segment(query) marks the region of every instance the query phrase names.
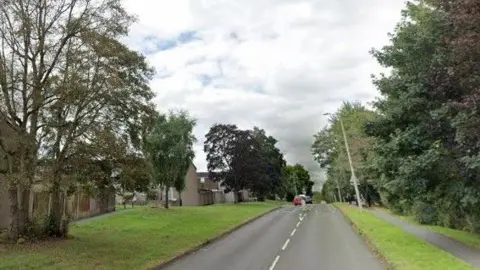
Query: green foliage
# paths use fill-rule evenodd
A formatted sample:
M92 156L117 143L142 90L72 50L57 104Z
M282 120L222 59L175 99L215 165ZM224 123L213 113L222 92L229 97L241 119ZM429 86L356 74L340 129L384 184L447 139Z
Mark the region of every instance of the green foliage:
M342 130L340 120L343 122L356 175L360 181L359 186L360 192L369 204L378 203L380 199L375 181L378 177L378 173L372 166L375 159L375 154L372 150L374 145L375 139L365 133L365 125L370 121L376 117L375 113L369 110L359 103L346 103L329 119L330 125L325 127L318 133L314 135L314 141L312 145L311 151L314 158L326 172L327 180L324 184L321 192L322 196L326 201L331 202L336 200L353 201L355 192L350 182L351 173Z
M208 167L210 178L215 181L220 182L230 190L235 190L248 189L261 201L268 197L273 198L277 196L284 199L288 193L296 194L296 184L298 181L293 178L293 171L294 166L287 166L282 153L277 146L277 140L268 134L262 129L255 127L251 130L240 130L236 125L220 124L214 124L206 135L206 139L204 145L204 150L207 155ZM302 177L300 185L303 187L304 182L308 184L309 178L308 172L300 165L298 165L299 176Z
M435 206L426 203L421 201L417 202L415 202L412 208L412 213L414 216L415 220L421 224L436 224L438 219L438 214L436 209Z
M480 216L480 189L479 180L480 170L478 158L480 135L480 110L476 104L480 101L478 67L480 60L480 5L474 1L457 1L435 0L428 3L421 1L409 2L403 13L403 17L391 37L390 45L371 52L380 64L391 69L390 75L382 74L374 78L374 83L383 97L374 103L377 114L366 123L364 133L374 138L374 144L365 151L367 166L364 172L371 176L368 181L378 191L381 201L396 213L414 215L417 221L424 224L435 224L474 231L479 231L478 221ZM325 137L326 130L317 143L318 152L323 153L330 142ZM326 164L335 164L324 156L318 154L318 160Z
M323 201L326 201L324 197L321 192L313 192L312 199L313 202L315 203L319 203Z
M146 140L145 148L148 158L152 165L153 182L164 187L166 192L165 207L168 208L168 191L170 187L174 186L176 181L184 181L186 173L194 155L193 144L196 140L193 131L196 121L190 117L186 111L181 111L177 113L172 111L168 116L162 116L158 117Z
M121 1L26 1L20 5L13 1L3 2L0 8L0 24L3 45L0 49L0 150L1 169L13 190L25 190L9 197L14 209L19 201L26 205L11 213L10 237L14 238L24 231L27 223L30 190L33 182L41 179L44 185L51 187L52 199L51 208L57 228L55 235L66 233L66 224L60 217L65 206L58 190L92 184L98 188L113 185L107 167L117 166L120 152L106 147L96 148L107 137L113 140L108 146L117 145L120 140L126 143L130 150L139 151L138 147L142 132L146 128L147 120L155 112L151 101L154 95L149 86L154 71L147 63L144 57L119 41L128 34L128 28L135 20L123 7ZM31 14L28 16L17 16L20 14ZM9 181L14 179L22 181Z
M268 136L264 130L254 126L253 133L254 139L258 147L258 154L254 164L256 176L252 175L250 176L258 181L252 181L250 189L260 200L265 198L265 196L273 196L276 194L280 193L283 169L286 165L283 155L276 145L277 141L274 137Z

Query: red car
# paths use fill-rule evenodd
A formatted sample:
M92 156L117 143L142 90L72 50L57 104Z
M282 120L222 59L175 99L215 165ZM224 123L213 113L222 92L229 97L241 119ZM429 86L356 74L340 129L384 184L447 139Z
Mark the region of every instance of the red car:
M298 205L302 205L302 200L303 200L300 196L296 196L293 201L293 203L295 206Z

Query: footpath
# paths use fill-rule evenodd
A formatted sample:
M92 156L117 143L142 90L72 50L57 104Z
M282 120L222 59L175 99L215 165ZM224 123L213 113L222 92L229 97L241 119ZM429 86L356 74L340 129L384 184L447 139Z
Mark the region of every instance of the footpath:
M433 245L450 253L458 258L463 260L473 266L480 268L480 249L475 248L464 244L458 241L420 226L418 225L414 225L394 216L384 212L373 208L370 212L374 214L378 217L386 221L399 227L421 239L426 241Z

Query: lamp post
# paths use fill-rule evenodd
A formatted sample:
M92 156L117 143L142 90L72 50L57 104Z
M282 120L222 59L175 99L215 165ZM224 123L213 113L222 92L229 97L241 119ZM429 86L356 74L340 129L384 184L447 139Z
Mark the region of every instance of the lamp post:
M357 200L358 208L363 209L361 201L360 194L358 186L358 182L355 173L352 161L346 134L342 120L340 116L339 119L341 126L343 136L347 154L351 173L351 181L353 181L354 186ZM324 115L332 115L329 113L324 113Z

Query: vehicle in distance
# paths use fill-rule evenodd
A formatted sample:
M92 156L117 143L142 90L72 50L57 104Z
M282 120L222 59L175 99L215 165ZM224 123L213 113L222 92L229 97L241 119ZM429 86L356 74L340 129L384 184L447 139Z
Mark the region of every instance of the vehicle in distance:
M312 204L313 202L312 203L312 198L309 196L305 196L304 199L306 204Z
M312 198L308 196L302 194L300 195L295 196L294 201L293 199L293 203L296 207L296 205L308 204L312 204Z
M300 196L295 196L294 201L293 199L293 203L296 207L298 205L302 205L302 200Z

